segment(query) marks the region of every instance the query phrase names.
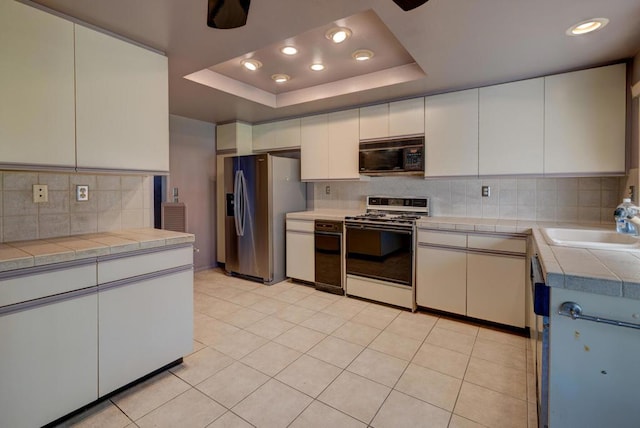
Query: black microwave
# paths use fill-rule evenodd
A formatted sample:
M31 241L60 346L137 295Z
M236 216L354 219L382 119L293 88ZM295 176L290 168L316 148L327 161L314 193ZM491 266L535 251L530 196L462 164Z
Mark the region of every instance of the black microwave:
M384 140L366 141L360 142L359 151L359 170L361 174L368 175L419 174L424 174L424 136Z

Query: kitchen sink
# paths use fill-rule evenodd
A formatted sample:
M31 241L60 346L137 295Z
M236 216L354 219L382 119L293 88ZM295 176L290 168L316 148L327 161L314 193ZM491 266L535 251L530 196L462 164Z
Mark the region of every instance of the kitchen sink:
M640 250L640 238L636 236L621 234L614 231L587 229L549 228L542 228L541 231L545 239L549 245L608 250Z

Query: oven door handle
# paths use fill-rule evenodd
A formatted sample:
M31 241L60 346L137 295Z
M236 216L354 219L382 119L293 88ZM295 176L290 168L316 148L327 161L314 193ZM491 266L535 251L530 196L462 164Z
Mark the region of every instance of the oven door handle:
M401 226L399 227L391 225L381 226L366 224L347 224L346 227L347 231L352 230L359 230L374 231L389 232L400 233L404 234L409 235L413 234L413 228L408 229Z

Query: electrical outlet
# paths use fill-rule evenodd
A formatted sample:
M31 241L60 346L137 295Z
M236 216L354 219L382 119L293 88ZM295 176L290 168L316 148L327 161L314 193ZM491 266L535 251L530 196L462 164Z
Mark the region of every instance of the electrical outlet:
M482 197L490 197L490 186L482 186L482 194L481 192Z
M76 201L88 201L89 199L89 186L87 185L76 185Z
M326 195L330 195L331 191L330 187L328 184L325 188L325 193Z
M43 203L48 202L48 187L47 185L43 185L35 184L37 185L33 185L33 202L36 203Z

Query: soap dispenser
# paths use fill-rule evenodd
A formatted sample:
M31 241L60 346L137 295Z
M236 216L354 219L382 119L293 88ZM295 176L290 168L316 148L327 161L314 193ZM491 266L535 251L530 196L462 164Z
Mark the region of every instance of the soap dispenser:
M635 221L633 222L630 220L635 218L638 214L638 207L633 204L630 198L624 198L622 203L617 207L614 213L614 216L616 224L616 231L619 233L635 235L638 235L638 227Z

